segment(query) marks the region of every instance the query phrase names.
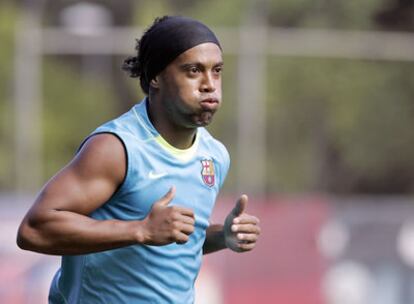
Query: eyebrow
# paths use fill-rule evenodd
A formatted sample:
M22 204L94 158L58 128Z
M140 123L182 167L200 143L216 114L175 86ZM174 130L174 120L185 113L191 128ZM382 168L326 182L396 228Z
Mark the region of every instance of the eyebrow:
M195 66L200 67L204 67L205 65L203 63L199 62L187 62L189 63L185 63L179 66L184 69L185 69ZM220 67L224 65L224 62L222 61L219 62L213 65L213 67L217 67L221 66Z

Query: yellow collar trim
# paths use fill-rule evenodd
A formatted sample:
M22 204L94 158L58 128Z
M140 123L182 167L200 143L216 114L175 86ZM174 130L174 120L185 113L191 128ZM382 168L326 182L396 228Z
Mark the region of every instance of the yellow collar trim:
M187 149L180 149L175 147L170 144L160 135L154 137L155 141L165 150L170 153L177 158L183 161L186 161L192 158L195 154L196 153L199 142L199 133L197 130L196 137L192 146Z

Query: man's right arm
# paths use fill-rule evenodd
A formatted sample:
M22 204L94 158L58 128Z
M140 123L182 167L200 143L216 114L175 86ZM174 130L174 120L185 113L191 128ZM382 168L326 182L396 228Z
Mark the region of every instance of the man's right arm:
M21 223L17 238L17 242L20 248L43 253L61 255L82 254L107 250L140 243L145 244L162 245L174 242L181 243L188 241L188 235L193 232L194 216L189 209L174 206L169 208L168 203L174 198L174 189L170 190L165 196L155 203L149 215L143 221L124 221L115 219L105 220L95 220L88 215L105 203L113 194L122 182L126 173L126 157L124 148L119 139L109 134L98 134L89 139L75 158L43 187L34 204Z

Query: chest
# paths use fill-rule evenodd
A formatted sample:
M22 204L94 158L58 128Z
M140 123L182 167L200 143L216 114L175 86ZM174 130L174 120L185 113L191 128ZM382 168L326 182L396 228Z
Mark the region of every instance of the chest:
M184 207L192 209L196 218L196 224L206 228L219 190L219 167L218 160L214 156L207 153L199 153L195 155L189 160L184 161L157 149L149 147L147 151L140 151L141 153L134 154L130 156L127 176L124 184L119 194L109 203L108 208L113 208L119 217L126 219L144 219L150 211L153 204L164 196L173 185L176 189L176 194L170 204Z

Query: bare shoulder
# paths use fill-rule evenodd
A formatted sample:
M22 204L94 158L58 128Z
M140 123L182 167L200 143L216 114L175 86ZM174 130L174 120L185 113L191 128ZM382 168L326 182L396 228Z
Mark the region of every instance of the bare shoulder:
M109 133L100 133L92 136L86 140L76 157L73 160L70 165L75 169L80 176L100 175L105 176L117 182L122 182L125 176L126 170L126 152L124 146L118 137Z
M80 150L71 162L61 170L53 177L49 181L43 188L36 200L35 205L35 209L50 209L71 211L83 214L88 214L102 205L112 196L124 179L126 172L126 152L122 143L115 135L105 133L92 136L85 142Z

